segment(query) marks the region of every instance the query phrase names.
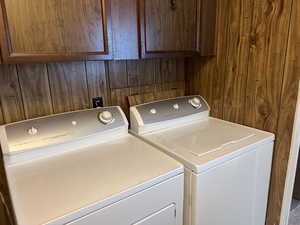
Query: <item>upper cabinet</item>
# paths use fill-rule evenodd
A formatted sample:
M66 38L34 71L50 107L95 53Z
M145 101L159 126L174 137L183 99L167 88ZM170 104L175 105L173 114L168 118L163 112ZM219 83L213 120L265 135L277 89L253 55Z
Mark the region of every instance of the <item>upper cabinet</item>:
M215 34L216 12L216 0L139 0L140 25L141 49L143 58L147 58L169 56L209 55L215 55Z
M72 60L138 59L143 58L185 56L201 55L206 56L215 54L216 0L0 0L0 40L3 63L36 62Z
M12 0L1 0L1 43L2 57L4 62L41 61L67 60L106 59L112 59L111 40L110 9L109 0Z

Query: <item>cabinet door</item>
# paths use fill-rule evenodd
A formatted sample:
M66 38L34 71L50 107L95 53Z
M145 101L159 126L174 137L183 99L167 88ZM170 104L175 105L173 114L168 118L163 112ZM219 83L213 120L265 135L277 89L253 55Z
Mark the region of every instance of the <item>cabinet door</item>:
M110 43L110 9L109 0L12 0L1 0L1 37L2 55L5 62L40 61L86 59L104 59L111 58Z
M211 33L215 34L216 0L140 0L140 17L141 43L142 57L147 58L161 56L179 56L199 54L201 53L201 39L206 39L204 35L214 37ZM206 27L206 33L201 34L202 26ZM202 20L211 23L201 23ZM205 44L210 44L214 43L214 40L210 40L213 42ZM206 16L206 18L202 18L202 14Z

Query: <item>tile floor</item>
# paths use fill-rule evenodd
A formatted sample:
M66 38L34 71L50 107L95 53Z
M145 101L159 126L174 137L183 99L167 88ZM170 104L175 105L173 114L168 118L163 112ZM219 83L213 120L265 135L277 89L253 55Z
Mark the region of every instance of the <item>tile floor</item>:
M293 200L292 203L291 207L291 211L289 221L289 225L300 225L300 201L296 200Z

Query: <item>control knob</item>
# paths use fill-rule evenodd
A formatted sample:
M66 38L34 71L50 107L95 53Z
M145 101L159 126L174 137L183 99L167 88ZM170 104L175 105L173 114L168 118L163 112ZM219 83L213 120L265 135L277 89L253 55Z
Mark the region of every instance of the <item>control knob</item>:
M189 102L194 108L198 109L202 107L202 105L200 99L197 97L195 97L191 99L190 98Z
M113 123L115 119L113 117L112 113L108 111L104 111L100 113L99 112L98 118L100 121L101 122L104 124L109 124Z

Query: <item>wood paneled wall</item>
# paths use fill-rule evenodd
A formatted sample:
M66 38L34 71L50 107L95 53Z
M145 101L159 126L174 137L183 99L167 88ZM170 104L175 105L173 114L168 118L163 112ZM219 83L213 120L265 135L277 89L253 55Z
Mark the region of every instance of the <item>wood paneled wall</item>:
M300 0L232 0L228 1L218 0L218 15L217 58L201 58L189 60L187 68L187 85L189 94L200 94L206 98L212 107L212 115L224 119L275 133L276 137L276 145L274 155L270 193L268 208L267 225L279 225L281 207L291 140L294 115L296 106L297 90L300 72Z
M47 115L51 114L90 108L92 107L92 97L103 96L105 106L114 105L121 105L128 116L128 96L137 94L148 93L153 93L158 91L177 90L185 90L185 64L184 59L155 59L153 60L127 61L114 61L104 62L100 61L78 62L35 64L0 65L0 125L3 124ZM0 190L4 195L7 202L9 202L8 193L2 161L1 152L0 154ZM0 221L6 221L2 214L5 214L0 206Z
M114 61L104 62L100 61L36 64L0 65L0 124L8 123L47 115L51 114L90 108L92 107L92 98L98 96L103 96L105 105L121 105L126 112L128 112L127 96L137 94L152 92L158 90L185 89L184 64L184 59L178 59L162 60L156 59L154 60L128 61Z

